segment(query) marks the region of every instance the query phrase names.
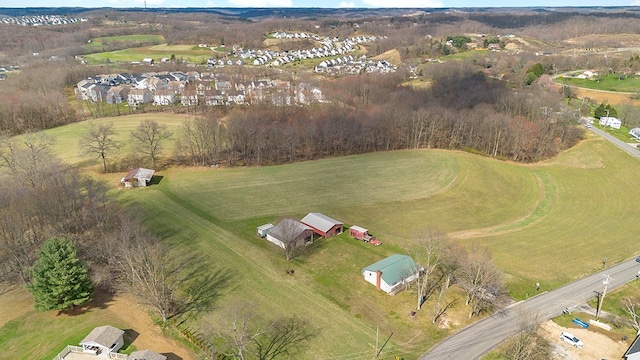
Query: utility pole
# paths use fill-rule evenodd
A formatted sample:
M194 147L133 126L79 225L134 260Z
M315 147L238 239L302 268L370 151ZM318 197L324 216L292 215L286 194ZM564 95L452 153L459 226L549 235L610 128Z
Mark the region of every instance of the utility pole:
M393 334L393 332L392 332L383 344L381 348L377 351L376 356L377 359L379 355L382 351L390 339Z
M611 278L610 276L605 274L604 276L605 278L603 281L604 288L599 300L599 301L596 314L596 320L600 319L599 318L602 306L607 290L607 288L610 282Z

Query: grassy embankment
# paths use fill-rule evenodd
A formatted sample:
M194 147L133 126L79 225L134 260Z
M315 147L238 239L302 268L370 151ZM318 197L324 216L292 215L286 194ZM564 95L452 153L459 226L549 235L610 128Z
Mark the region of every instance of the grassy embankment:
M160 44L156 45L139 47L133 47L120 50L94 53L86 55L85 58L89 63L96 64L103 64L107 62L124 62L128 63L136 61L141 61L145 58L151 58L158 62L163 58L171 59L172 55L177 59L182 59L189 62L199 64L204 64L207 60L213 56L212 50L208 48L202 48L195 45L174 45Z
M547 290L599 269L604 255L612 265L637 253L634 229L640 196L631 192L639 163L603 140L588 134L588 140L549 161L532 165L511 164L465 153L432 150L379 153L329 159L279 166L234 169L174 168L159 173L164 177L159 185L144 189L113 191L123 204L143 208L150 227L173 246L174 251L198 251L214 269L225 269L233 275L234 283L217 302L216 309L197 321L223 327L226 308L237 302L245 302L262 315L293 314L303 316L320 329L318 336L309 346L308 358L333 358L352 353L351 360L371 356L375 345L375 327L380 326L381 334L395 333L385 353L413 358L445 334L429 323L430 302L415 320L406 315L415 305L414 295L408 292L392 297L382 294L361 279L361 268L392 253L415 253L415 232L427 225L440 228L469 249L489 248L498 266L505 271L511 295L518 300L538 282ZM288 265L279 249L254 235L255 226L287 216L300 217L311 211L323 212L346 223L367 227L385 243L378 248L341 236L317 242L300 258ZM77 144L81 123L49 132L71 146ZM464 326L465 306L458 304L447 320ZM127 117L112 119L118 129L133 128L139 122ZM56 151L70 162L81 161L78 153L64 146ZM115 184L122 173L100 176ZM286 276L284 270L291 265L295 270L295 276ZM59 349L62 343L52 343L50 348Z

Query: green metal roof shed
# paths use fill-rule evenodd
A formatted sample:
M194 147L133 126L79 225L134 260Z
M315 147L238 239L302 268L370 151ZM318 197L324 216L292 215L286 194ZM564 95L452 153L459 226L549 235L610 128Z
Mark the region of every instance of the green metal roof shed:
M392 293L398 290L401 285L412 281L418 277L421 267L408 256L399 254L395 254L388 257L366 267L362 271L365 280L374 285L379 289L388 293Z

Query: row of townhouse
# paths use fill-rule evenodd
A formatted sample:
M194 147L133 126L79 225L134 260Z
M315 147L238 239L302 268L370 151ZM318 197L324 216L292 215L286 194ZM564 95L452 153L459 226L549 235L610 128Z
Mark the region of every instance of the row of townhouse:
M308 105L314 102L323 102L324 98L322 91L318 88L307 83L300 83L294 86L289 81L273 80L251 80L237 79L225 73L190 72L173 74L162 73L98 75L84 80L77 84L75 91L78 98L89 102L105 102L109 104L117 104L126 102L129 106L137 106L150 103L157 106L168 105L179 103L185 106L191 106L202 104L210 106L231 105L247 105L259 103L270 103L277 106Z
M72 24L80 22L84 22L89 19L83 18L74 18L62 15L29 15L31 16L9 17L4 17L0 18L0 22L4 24L12 25L31 26L46 26L65 25Z
M281 66L288 63L301 60L344 55L353 52L357 44L373 42L381 38L374 36L358 36L349 38L342 41L338 38L320 37L321 36L304 33L295 33L277 32L272 35L279 39L297 39L312 38L318 42L321 46L310 49L304 49L282 52L266 50L259 50L238 48L234 48L233 54L244 60L254 59L252 64L258 66L268 65L271 66ZM213 65L224 66L224 61L219 60Z
M313 70L318 73L338 75L351 74L356 74L364 72L369 73L391 73L396 71L396 67L384 59L376 61L369 59L364 55L357 59L350 55L329 60L325 60L318 64Z

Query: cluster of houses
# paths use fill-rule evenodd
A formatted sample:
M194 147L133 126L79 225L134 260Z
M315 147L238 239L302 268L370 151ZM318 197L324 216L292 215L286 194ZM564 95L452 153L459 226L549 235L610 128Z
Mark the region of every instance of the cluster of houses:
M65 25L72 24L80 22L84 22L89 19L83 18L74 18L63 15L31 15L29 16L11 17L7 16L0 18L0 23L9 25L32 26L48 26Z
M252 64L258 66L264 65L269 66L279 66L296 61L308 59L313 59L344 55L353 52L357 44L372 42L380 38L373 36L366 36L362 35L346 39L342 41L338 38L321 37L315 34L299 33L276 32L272 36L278 39L313 39L319 43L319 46L311 49L304 49L282 52L267 50L256 50L250 49L234 48L233 54L244 60L253 60ZM218 66L220 61L218 59Z
M360 56L357 60L351 55L340 57L329 60L325 60L315 66L314 71L317 73L335 75L358 74L363 72L370 73L391 73L396 71L396 67L387 61L383 60L376 61L369 59L368 61L365 55Z
M125 331L109 325L95 327L80 343L79 346L68 346L56 356L53 360L85 360L96 359L94 360L107 359L136 360L166 360L167 357L152 350L137 350L128 355L117 353L124 346L124 337Z
M298 245L305 245L311 243L318 238L327 238L341 234L344 230L344 224L339 221L321 213L309 213L299 221L291 218L282 219L277 225L269 224L257 226L257 235L284 249L286 242L294 241ZM419 275L422 268L407 255L394 254L361 269L365 281L374 285L377 289L389 294L394 294L403 289L405 285L415 280ZM361 233L363 237L366 236L367 230L357 226L353 226L355 233ZM354 231L350 231L350 235L354 237Z
M157 106L180 104L184 106L193 106L201 104L209 106L234 105L248 105L262 103L272 104L277 106L308 105L314 102L324 102L324 97L321 89L308 83L301 83L293 84L288 81L267 79L255 80L246 80L234 77L225 73L196 72L175 72L151 72L139 74L130 74L124 73L97 75L80 81L75 88L75 93L78 99L93 102L105 102L109 104L126 103L130 106L135 107L144 104L151 104Z

